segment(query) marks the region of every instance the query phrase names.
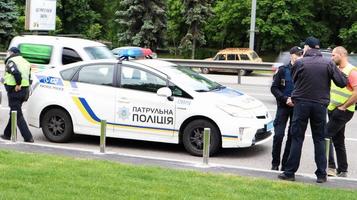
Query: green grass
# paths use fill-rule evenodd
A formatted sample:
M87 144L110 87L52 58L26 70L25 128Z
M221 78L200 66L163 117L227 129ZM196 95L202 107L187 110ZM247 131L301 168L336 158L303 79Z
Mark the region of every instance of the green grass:
M153 167L127 165L104 161L69 158L38 154L19 153L10 151L0 151L0 199L47 199L146 199L213 199L217 200L236 199L290 199L357 199L357 191L324 188L306 184L266 180L254 178L247 178L230 175L220 175L190 171L166 169Z

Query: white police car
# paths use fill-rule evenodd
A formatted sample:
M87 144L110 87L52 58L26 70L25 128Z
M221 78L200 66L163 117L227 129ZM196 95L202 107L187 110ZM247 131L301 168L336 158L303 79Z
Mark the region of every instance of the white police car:
M247 147L257 144L264 143L272 137L272 119L266 107L258 100L233 89L225 87L206 78L186 67L178 66L172 63L154 59L125 61L109 60L83 61L37 73L34 78L33 91L28 103L28 121L31 126L42 127L44 135L52 142L67 142L73 134L100 135L100 120L107 120L107 136L110 137L173 143L182 143L188 152L194 155L202 155L203 141L203 130L206 126L211 129L211 142L210 151L212 155L222 147L227 148Z

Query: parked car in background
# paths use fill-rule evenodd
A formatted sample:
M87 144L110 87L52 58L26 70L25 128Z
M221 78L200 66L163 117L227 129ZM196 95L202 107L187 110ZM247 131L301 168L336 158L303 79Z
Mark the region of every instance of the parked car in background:
M205 60L222 61L229 61L256 62L262 62L262 60L255 51L248 48L228 48L221 50L212 58L209 58ZM228 72L237 73L237 70L233 69L210 68L209 68L201 68L201 72L205 74L209 73L213 71L224 72ZM243 69L239 71L240 75L246 75L250 74L253 70L245 70Z
M32 64L31 68L32 72L36 72L44 70L44 69L56 67L80 61L94 60L101 59L110 59L114 58L113 54L110 51L104 44L97 42L79 38L64 37L50 36L28 35L22 36L17 36L13 38L8 48L15 47L19 48L23 57L27 60Z

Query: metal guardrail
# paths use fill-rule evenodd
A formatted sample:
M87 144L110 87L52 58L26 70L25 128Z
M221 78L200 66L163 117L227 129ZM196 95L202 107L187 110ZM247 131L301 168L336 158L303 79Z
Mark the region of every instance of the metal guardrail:
M252 62L232 61L220 61L202 60L182 59L160 59L162 60L189 67L206 68L214 68L229 69L233 69L242 70L240 69L249 70L259 70L272 71L272 66L277 63L267 62Z
M0 60L5 60L5 58L7 54L6 52L0 52Z

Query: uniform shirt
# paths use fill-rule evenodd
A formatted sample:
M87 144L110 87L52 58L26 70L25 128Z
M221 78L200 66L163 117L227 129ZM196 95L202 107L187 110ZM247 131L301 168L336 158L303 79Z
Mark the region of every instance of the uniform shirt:
M290 62L289 64L281 66L279 68L277 72L274 76L271 88L271 92L274 96L275 97L278 104L279 105L286 105L286 102L288 98L289 96L290 98L291 94L284 94L284 90L285 90L288 84L287 83L285 75L285 68L288 67L291 69L292 66Z

